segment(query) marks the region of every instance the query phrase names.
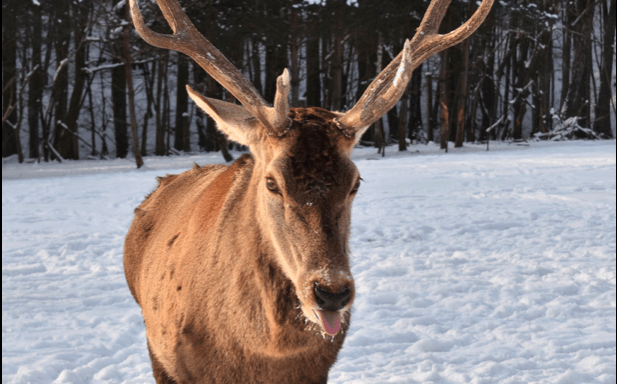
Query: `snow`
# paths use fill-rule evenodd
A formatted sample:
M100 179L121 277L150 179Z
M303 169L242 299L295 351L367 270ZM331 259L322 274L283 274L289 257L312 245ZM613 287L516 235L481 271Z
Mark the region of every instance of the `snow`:
M114 6L113 11L116 12L120 10L126 6L126 0L121 0Z
M321 0L306 0L306 3L311 4L321 4L325 1ZM358 1L356 0L347 0L347 5L357 7L358 5Z
M398 84L405 71L406 68L405 67L404 62L401 62L397 71L396 74L394 81L394 85L395 87L399 85Z
M614 141L593 142L531 143L529 147L494 145L489 153L474 145L445 155L425 146L411 147L421 153L379 158L372 149L359 150L355 157L364 182L354 203L351 234L352 266L357 292L350 331L328 382L337 384L400 383L556 383L616 383L616 147ZM145 172L116 167L119 162L69 162L46 166L37 165L3 166L2 199L2 383L153 383L141 314L126 285L122 267L123 242L135 208L156 185L155 176L180 172L191 162L195 157L153 158ZM65 176L39 178L41 168L51 170L62 167L72 170ZM89 167L100 168L84 176Z
M577 136L598 139L602 138L591 129L582 127L577 123L583 118L579 117L570 117L564 120L563 117L552 108L551 109L550 113L555 123L553 129L545 133L538 133L533 136L540 138L546 138L554 141L571 139Z

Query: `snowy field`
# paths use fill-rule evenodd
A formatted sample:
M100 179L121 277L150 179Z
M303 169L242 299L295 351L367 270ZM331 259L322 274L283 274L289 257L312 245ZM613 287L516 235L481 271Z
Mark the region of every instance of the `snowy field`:
M489 152L474 148L443 155L419 145L420 154L369 160L368 150L359 151L357 163L364 181L353 210L351 243L353 271L358 291L349 335L330 376L330 384L384 383L569 384L616 383L616 146L614 142L533 144L529 147L503 146ZM123 242L135 208L155 186L155 176L182 171L170 169L184 160L150 160L146 171L132 171L130 167L114 169L119 162L78 162L61 166L15 165L3 166L2 197L2 383L153 383L140 311L126 286L122 268ZM51 172L64 166L72 170L68 176L42 178L41 169Z

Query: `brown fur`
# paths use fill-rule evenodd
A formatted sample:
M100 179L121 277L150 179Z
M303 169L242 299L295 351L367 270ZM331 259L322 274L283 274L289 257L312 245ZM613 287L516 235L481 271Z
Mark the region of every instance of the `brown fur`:
M360 176L349 157L353 142L342 134L333 121L337 115L319 108L291 109L292 127L284 137L269 137L263 132L251 147L254 156L244 155L230 166L213 165L194 168L181 174L161 178L157 189L136 209L134 221L126 237L124 259L128 284L143 313L156 383L326 383L329 369L334 364L349 325L351 300L342 312L342 329L336 336L325 336L310 312L316 306L312 291L315 283L331 292L340 292L344 286L354 290L349 266L348 249L352 188ZM267 190L265 180L269 177L276 180L282 196Z

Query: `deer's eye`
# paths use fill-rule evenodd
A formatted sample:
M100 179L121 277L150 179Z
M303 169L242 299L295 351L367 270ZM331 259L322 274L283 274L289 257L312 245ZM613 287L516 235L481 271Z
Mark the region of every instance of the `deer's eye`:
M266 181L266 185L267 189L274 193L276 193L280 195L281 193L275 180L271 178L267 178Z
M353 195L357 193L360 187L360 180L358 180L354 186L350 193L350 195Z

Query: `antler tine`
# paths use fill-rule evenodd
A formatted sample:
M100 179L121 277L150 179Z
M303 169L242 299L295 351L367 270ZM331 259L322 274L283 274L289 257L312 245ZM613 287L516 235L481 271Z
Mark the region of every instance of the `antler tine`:
M437 0L431 2L428 7L422 20L420 25L417 30L424 32L424 34L430 33L431 34L437 33L437 32L451 2L451 0ZM421 33L417 33L411 41L416 40L416 36L423 34Z
M446 34L438 34L437 31L450 3L450 0L442 0L430 5L412 42L413 59L415 64L413 70L432 55L460 43L476 31L483 22L490 11L492 7L494 0L483 0L474 14L462 25L453 31Z
M411 76L411 72L429 57L436 53L451 47L459 43L476 31L491 10L494 0L483 0L480 6L468 21L452 32L443 35L436 33L447 10L451 0L433 0L430 4L416 33L411 42L406 42L405 49L396 56L392 61L373 81L367 88L360 99L353 108L344 114L339 120L341 124L349 130L359 131L365 129L395 106L401 96ZM402 71L409 71L408 76L398 76ZM407 80L403 83L394 81L402 77ZM405 64L407 55L410 55L410 65ZM383 98L387 96L399 95L388 100ZM393 91L385 91L385 87L392 87ZM392 75L396 72L397 76Z
M179 31L181 23L187 31L194 27L192 23L188 18L186 14L182 8L177 1L169 1L163 0L157 2L165 18L175 34Z
M290 89L290 77L287 68L285 68L282 75L277 78L277 90L274 102L274 106L271 110L269 119L275 126L283 128L283 130L279 130L279 135L284 134L286 130L290 127L291 121L288 117L289 106L288 97Z
M174 49L179 42L179 36L176 35L176 24L173 24L174 35L167 35L154 32L150 28L146 26L142 15L136 0L130 0L130 7L133 23L140 36L149 44L164 49ZM163 15L167 18L167 15Z
M277 133L285 129L287 122L280 119L272 119L272 116L287 115L289 108L285 111L274 111L274 108L270 107L255 88L233 64L197 30L180 5L177 0L157 0L158 5L173 31L174 35L168 35L156 33L146 26L136 0L130 0L130 7L133 20L136 30L145 41L154 46L165 49L176 50L189 56L196 62L211 76L225 88L256 118L268 129Z

